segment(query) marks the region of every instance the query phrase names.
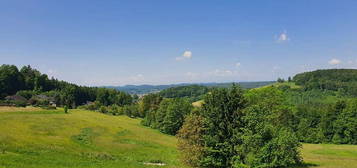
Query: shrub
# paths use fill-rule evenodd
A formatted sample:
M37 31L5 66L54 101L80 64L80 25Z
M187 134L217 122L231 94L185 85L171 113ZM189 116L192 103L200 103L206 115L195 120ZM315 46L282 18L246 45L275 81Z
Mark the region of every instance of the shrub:
M15 94L21 96L27 99L29 99L33 97L35 94L36 96L36 92L31 90L23 90L19 91Z
M22 107L26 107L27 103L26 101L21 101L5 100L0 100L0 106L11 106Z
M124 105L122 109L123 113L130 117L134 118L136 117L140 117L139 109L138 105Z
M9 101L17 107L26 107L27 103L28 102L22 101Z
M82 109L94 111L99 110L101 106L99 102L97 101L96 101L93 103L80 106L79 106L76 108Z
M64 107L64 111L67 115L68 111L68 106L66 104Z
M106 106L102 106L99 108L99 112L103 113L107 113L108 111Z
M119 115L119 109L120 107L119 106L114 104L115 105L108 106L107 110L109 111L107 112L113 115Z

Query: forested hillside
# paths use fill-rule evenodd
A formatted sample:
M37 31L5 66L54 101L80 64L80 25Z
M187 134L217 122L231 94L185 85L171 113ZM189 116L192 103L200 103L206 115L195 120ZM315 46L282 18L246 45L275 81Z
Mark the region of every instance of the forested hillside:
M59 106L65 105L69 107L74 107L91 102L97 101L104 105L116 104L120 106L130 104L132 103L133 99L129 94L111 89L92 87L80 86L63 81L58 80L53 78L49 79L47 75L40 72L30 66L25 66L20 69L13 65L0 65L0 100L1 100L7 97L7 101L1 101L2 104L26 105L27 104L43 106L47 106L51 104L55 104Z
M272 86L282 90L286 96L286 101L293 106L295 120L293 125L296 133L301 142L314 143L325 143L348 144L357 144L357 96L356 92L357 84L357 70L351 69L329 69L325 70L320 70L298 74L294 77L292 82L281 82Z
M329 69L325 70L318 70L310 72L301 73L294 76L293 81L298 85L299 85L303 86L305 90L314 90L312 89L329 90L338 91L351 96L357 96L357 70L355 69Z
M210 90L209 88L205 86L195 85L191 85L187 86L182 86L169 88L161 91L159 93L162 97L169 98L188 98L191 102L196 101L202 99L205 94Z

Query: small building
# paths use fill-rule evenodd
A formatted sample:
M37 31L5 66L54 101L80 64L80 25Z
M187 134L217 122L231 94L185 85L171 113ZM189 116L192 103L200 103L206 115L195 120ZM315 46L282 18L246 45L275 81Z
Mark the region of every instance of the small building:
M47 101L48 102L50 106L56 107L56 105L57 107L56 102L54 97L46 96L48 95L39 94L41 95L36 95L35 98L41 101Z
M27 99L22 96L18 95L11 95L13 96L9 96L5 97L5 100L12 101L18 101L27 102Z

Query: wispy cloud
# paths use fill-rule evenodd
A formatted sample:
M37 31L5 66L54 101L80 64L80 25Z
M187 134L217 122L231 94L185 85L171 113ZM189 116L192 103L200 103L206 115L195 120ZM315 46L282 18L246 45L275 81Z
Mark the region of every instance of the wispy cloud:
M176 60L179 61L186 60L187 59L191 59L192 57L192 52L190 51L186 51L181 55L183 56L177 57L176 56Z
M328 64L333 65L337 65L342 63L342 61L338 59L334 59L336 58L332 59L329 61L328 60Z

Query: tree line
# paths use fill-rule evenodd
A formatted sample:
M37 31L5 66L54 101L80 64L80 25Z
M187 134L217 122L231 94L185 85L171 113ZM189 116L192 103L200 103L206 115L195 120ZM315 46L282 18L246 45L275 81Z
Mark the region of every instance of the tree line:
M6 96L17 95L21 96L27 99L29 103L40 104L48 104L48 100L41 100L37 95L44 95L51 98L57 105L61 106L65 105L74 109L77 106L96 101L105 106L113 104L120 106L132 104L133 98L131 95L112 89L92 87L80 86L52 78L50 79L46 74L42 74L37 70L28 65L29 66L23 66L20 70L14 65L0 65L0 99L4 99Z

